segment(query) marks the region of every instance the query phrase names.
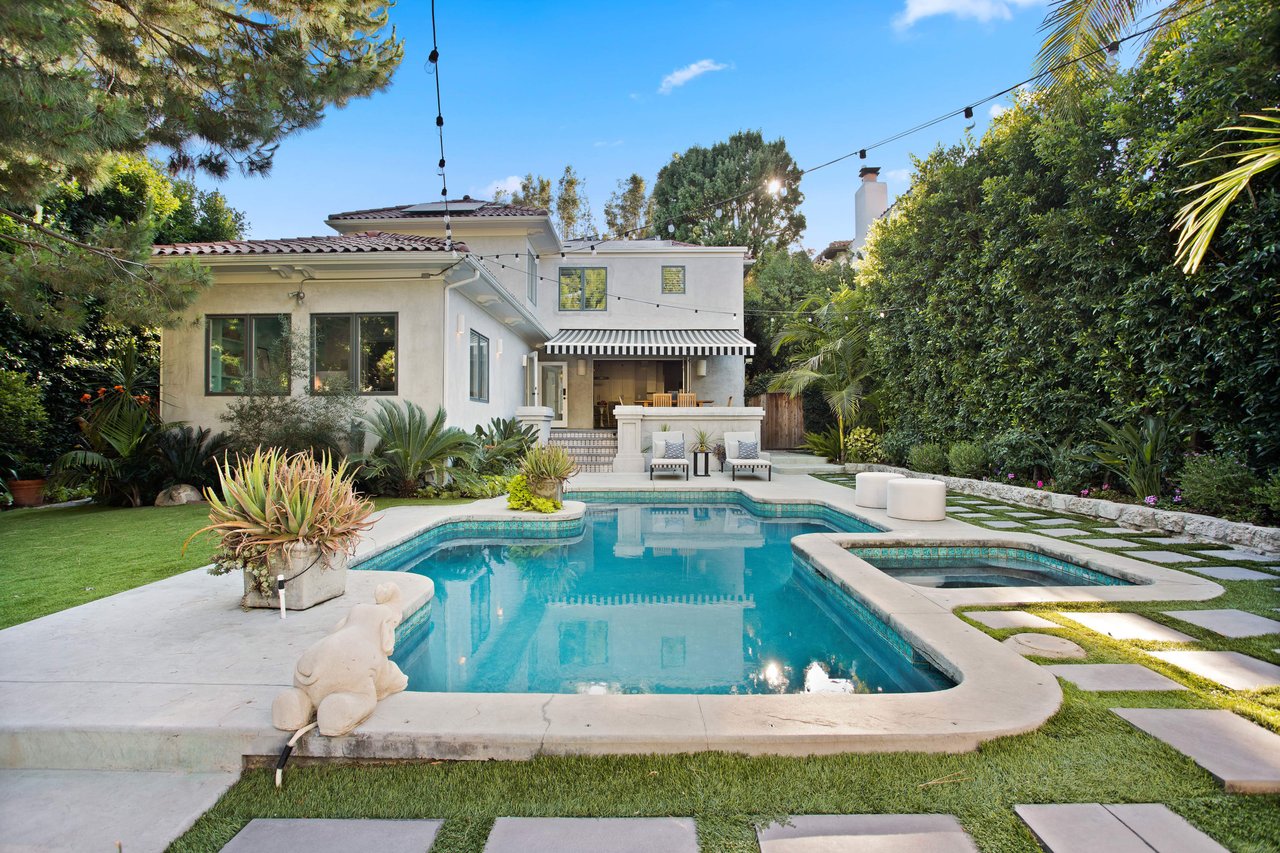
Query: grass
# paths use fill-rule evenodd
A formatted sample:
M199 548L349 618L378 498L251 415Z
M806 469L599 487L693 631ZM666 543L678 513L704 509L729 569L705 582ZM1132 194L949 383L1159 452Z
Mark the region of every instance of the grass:
M190 534L207 523L207 510L202 504L176 507L110 508L91 506L8 511L0 514L0 628L8 627L209 564L214 542L205 536L191 543L184 557L181 546ZM470 502L463 500L388 499L376 499L378 509L406 505L434 505Z
M290 768L283 792L274 790L270 770L251 770L171 848L176 851L216 851L253 817L360 817L445 819L432 853L479 853L494 819L501 816L695 816L703 851L757 851L753 825L788 815L836 813L945 813L957 815L983 851L1034 851L1040 849L1011 808L1019 803L1162 802L1232 850L1250 853L1280 849L1280 796L1228 795L1208 774L1178 752L1134 728L1109 710L1115 707L1224 708L1280 733L1280 690L1231 691L1146 655L1143 651L1174 645L1121 641L1087 630L1058 614L1072 610L1122 610L1140 613L1197 637L1199 648L1236 650L1280 664L1275 638L1229 639L1163 615L1162 609L1236 608L1268 615L1280 602L1276 581L1221 582L1226 594L1210 602L1070 603L1021 606L1061 625L1049 633L1075 640L1088 652L1087 663L1138 662L1189 687L1183 692L1091 693L1063 682L1064 702L1058 714L1036 732L993 741L972 754L950 755L907 753L787 758L708 753L680 756L545 757L528 762L437 762L388 766L318 766ZM975 622L974 626L1000 640L1022 629L994 630ZM1005 505L988 520L999 520L1027 508ZM1210 545L1153 545L1192 554ZM1077 518L1079 526L1091 529L1111 523ZM1224 565L1228 562L1206 557L1205 564ZM1137 532L1119 536L1141 541Z

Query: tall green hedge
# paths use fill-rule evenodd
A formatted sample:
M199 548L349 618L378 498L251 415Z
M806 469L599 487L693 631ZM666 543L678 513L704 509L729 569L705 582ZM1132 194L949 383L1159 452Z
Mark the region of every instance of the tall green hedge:
M1262 467L1280 465L1280 168L1265 174L1232 207L1200 272L1187 277L1174 261L1173 217L1189 196L1177 191L1224 168L1223 162L1183 166L1226 137L1214 129L1280 102L1280 30L1276 3L1220 2L1193 20L1182 40L1154 45L1149 59L1087 91L1061 96L1025 93L1015 108L999 116L982 140L937 150L917 165L911 191L878 228L860 279L870 290L881 407L885 425L941 441L988 437L1011 428L1031 430L1053 443L1093 438L1096 418L1127 420L1142 412L1169 414L1179 409L1197 444L1240 453Z

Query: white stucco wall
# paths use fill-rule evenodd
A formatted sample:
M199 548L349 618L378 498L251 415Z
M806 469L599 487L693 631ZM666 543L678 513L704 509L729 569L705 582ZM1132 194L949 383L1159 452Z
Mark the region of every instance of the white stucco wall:
M530 352L529 347L509 329L467 298L454 291L446 294L447 306L445 313L447 330L444 335L446 373L444 401L450 424L468 429L477 424L486 424L494 417L510 418L523 403L524 379L521 356ZM489 394L487 402L470 399L470 333L472 329L489 339ZM458 314L463 316L463 332L458 334Z

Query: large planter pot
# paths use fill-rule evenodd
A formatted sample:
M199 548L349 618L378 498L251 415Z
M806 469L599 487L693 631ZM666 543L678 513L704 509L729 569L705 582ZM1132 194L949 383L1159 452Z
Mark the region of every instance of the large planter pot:
M5 483L12 494L14 506L19 507L31 507L40 506L44 501L43 492L47 480L42 479L10 480Z
M300 543L285 547L284 555L270 557L271 593L264 596L256 588L250 574L244 574L244 606L259 608L279 608L279 598L276 588L276 576L285 575L285 602L287 610L303 610L344 594L347 575L348 556L344 551L325 558L319 547Z
M563 481L555 479L543 480L531 481L528 483L530 492L536 496L556 501L558 503L562 503L563 487Z

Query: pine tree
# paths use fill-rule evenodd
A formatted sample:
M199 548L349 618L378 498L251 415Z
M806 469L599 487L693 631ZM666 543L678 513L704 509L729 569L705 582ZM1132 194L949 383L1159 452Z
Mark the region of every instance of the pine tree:
M628 179L617 181L617 188L611 196L604 209L607 233L612 239L636 239L642 236L637 230L648 221L653 202L646 192L646 184L643 178L634 172Z

